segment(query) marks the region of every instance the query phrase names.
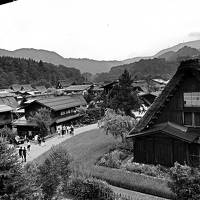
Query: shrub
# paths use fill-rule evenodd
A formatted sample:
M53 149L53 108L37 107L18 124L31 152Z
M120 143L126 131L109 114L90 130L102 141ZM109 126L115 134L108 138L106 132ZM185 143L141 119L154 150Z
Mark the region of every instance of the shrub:
M197 169L192 168L186 165L181 165L177 163L175 163L174 167L171 168L170 171L172 182L169 182L169 186L176 196L176 199L187 200L189 199L194 200L199 200L200 198L200 171Z
M100 121L101 117L105 114L104 113L103 109L99 108L90 108L86 110L83 118L80 119L80 123L85 124L89 124L96 123L99 119Z
M49 199L53 197L56 193L56 191L58 187L62 182L64 184L63 189L64 191L71 173L71 170L69 165L71 161L71 157L67 151L61 147L57 148L52 148L50 153L42 165L38 167L39 171L38 172L39 176L38 181L41 186L43 192L45 197L45 199Z
M97 163L97 165L106 167L115 168L120 168L122 161L122 160L126 158L126 154L120 151L116 150L114 151L113 151L104 155Z
M124 166L125 169L131 172L134 172L147 175L160 178L167 178L169 176L168 173L169 170L168 170L165 168L159 165L151 165L138 163L132 162L132 159L130 159Z
M28 177L26 175L23 170L23 168L20 162L19 163L19 158L17 154L16 155L16 150L13 148L8 147L5 143L0 143L0 198L1 200L20 199L33 200L40 199L39 197L35 197L35 196L38 192L37 188L32 180Z
M101 200L114 200L114 194L112 190L108 185L106 182L99 180L95 178L86 178L86 179L82 177L75 177L73 178L72 178L68 187L68 193L74 196L76 200L84 200L82 199L92 200L96 199Z

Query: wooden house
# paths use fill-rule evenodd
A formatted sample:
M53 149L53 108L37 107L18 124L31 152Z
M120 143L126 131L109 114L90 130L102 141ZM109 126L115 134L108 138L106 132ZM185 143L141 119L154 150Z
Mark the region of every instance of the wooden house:
M110 92L113 88L114 86L118 84L118 80L114 81L113 81L109 83L104 84L102 87L104 90L104 92L106 95L110 93Z
M26 91L26 92L33 91L34 90L30 84L26 84L21 86L21 90Z
M128 137L133 139L134 147L134 161L142 163L159 164L167 166L172 166L176 161L182 164L186 163L190 165L200 165L200 64L198 60L188 60L181 63L176 73L166 86L160 95L155 100L145 114L130 133Z
M76 93L83 94L88 91L88 90L92 88L92 85L70 85L70 86L65 88L65 92L70 93Z
M18 84L14 84L10 86L10 90L11 88L12 92L16 92L20 91L22 87L20 87L22 86Z
M77 109L81 106L86 106L87 104L83 96L79 95L66 95L64 96L57 96L46 98L31 100L30 99L24 107L25 111L25 119L20 119L14 122L13 124L21 134L26 134L31 131L33 131L31 132L37 131L36 125L31 123L28 119L29 119L30 115L32 115L40 109L42 108L46 108L50 110L51 114L51 122L50 129L53 134L56 130L56 126L66 124L70 124L82 116L80 114Z
M35 86L35 89L41 94L46 92L47 90L45 86Z
M12 118L12 111L13 109L11 107L4 104L0 104L0 128L3 128L5 126L11 126Z
M63 89L70 86L73 82L73 81L69 79L66 79L62 80L58 80L57 84L56 85L56 89Z

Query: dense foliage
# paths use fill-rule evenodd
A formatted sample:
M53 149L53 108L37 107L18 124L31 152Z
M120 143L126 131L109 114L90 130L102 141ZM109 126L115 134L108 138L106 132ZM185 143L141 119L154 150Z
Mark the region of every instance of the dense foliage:
M113 192L111 188L108 186L106 182L99 180L95 178L90 178L74 177L76 178L72 178L72 179L69 186L68 187L68 192L73 195L74 195L76 200L81 200L83 199L92 200L96 199L101 200L114 200Z
M52 148L48 158L46 158L43 164L38 167L38 184L41 185L41 188L44 195L45 199L50 199L55 195L58 190L57 189L61 186L62 186L60 190L58 191L62 192L66 191L67 184L71 171L70 164L72 159L68 152L64 148L60 147L56 148Z
M143 59L137 62L132 63L118 66L114 67L112 67L109 73L101 73L96 75L94 79L95 82L102 82L116 80L123 72L126 68L130 73L133 78L137 79L145 79L149 74L153 78L161 78L165 80L170 78L175 72L179 64L178 62L168 62L164 60L166 59L160 59L156 58L154 59L149 59L145 60Z
M100 108L90 108L84 111L81 111L81 114L83 114L83 116L80 120L79 122L82 124L90 124L97 123L97 121L101 119L101 118L104 114L104 110Z
M130 130L135 126L136 122L137 121L129 116L122 115L115 113L116 112L110 109L107 109L106 113L105 111L105 115L99 122L99 127L103 129L107 135L109 133L112 135L116 138L121 138L121 140L124 144L126 141L126 137Z
M51 85L56 85L57 80L60 79L65 79L69 78L74 81L78 83L84 80L81 76L80 71L74 68L71 68L63 66L57 66L49 63L41 62L43 61L37 62L36 61L29 59L24 59L8 57L0 57L0 88L5 88L13 84L19 83L20 84L32 84L36 85L41 82L45 84L46 86Z
M172 182L169 183L169 185L172 191L175 193L176 197L177 200L199 200L200 198L200 173L199 169L195 169L190 167L186 165L181 165L177 163L175 163L174 167L170 169Z
M51 118L51 111L48 109L46 108L42 108L37 111L39 112L34 113L32 117L31 115L29 118L29 121L35 122L38 125L39 129L39 135L42 137L44 137L48 135L49 133L49 127L52 121Z
M14 143L15 141L16 132L15 134L11 129L6 126L1 129L0 130L0 137L2 140L3 141L9 141L10 143Z
M134 110L138 110L141 104L141 102L134 89L132 85L133 81L131 78L131 76L127 70L126 69L120 77L119 76L119 80L118 84L114 85L114 86L110 92L108 99L109 99L108 104L107 106L112 109L116 111L116 112L120 111L125 113L125 115L133 116L132 111Z
M123 160L127 158L129 154L128 153L130 152L118 151L120 150L115 150L106 154L102 157L100 158L96 164L100 166L103 166L113 168L120 168L123 161Z
M18 155L16 154L16 150L13 148L8 147L5 143L0 143L0 199L3 200L17 199L22 200L33 200L40 199L38 195L37 187L35 187L34 182L30 181L29 179L24 172L21 164L19 161Z

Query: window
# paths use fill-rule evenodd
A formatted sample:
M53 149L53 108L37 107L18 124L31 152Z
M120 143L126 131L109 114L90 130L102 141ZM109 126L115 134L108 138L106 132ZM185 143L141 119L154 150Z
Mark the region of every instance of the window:
M195 126L200 126L200 113L199 112L195 112L197 113L194 113L194 122Z
M193 115L192 117L192 112L184 112L184 125L188 126L186 125L191 126L193 125L193 119L192 121Z
M194 92L190 93L184 93L184 106L187 107L200 107L200 92Z
M184 112L184 125L189 126L200 126L200 112Z

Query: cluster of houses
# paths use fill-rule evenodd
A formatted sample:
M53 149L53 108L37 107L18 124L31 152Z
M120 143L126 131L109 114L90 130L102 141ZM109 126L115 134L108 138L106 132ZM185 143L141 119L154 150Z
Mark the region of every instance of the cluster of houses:
M55 88L48 89L44 86L37 86L33 88L30 84L23 85L15 84L11 85L8 89L0 90L0 128L7 126L16 130L19 136L29 135L34 136L38 131L38 125L28 119L41 108L46 108L50 110L51 114L51 121L50 130L52 134L56 131L56 127L62 125L69 125L76 122L81 116L80 112L79 114L80 107L87 107L87 103L83 96L91 90L94 95L98 95L103 92L109 95L109 92L118 81L114 81L108 84L99 85L95 85L91 83L88 83L80 85L72 85L72 82L68 80L59 80ZM138 81L133 83L134 88L138 93L141 97L144 103L145 108L145 112L152 103L157 96L158 91L162 90L165 83L153 80L155 85L154 90L150 92L148 89L149 86L146 81ZM137 117L142 117L144 112L136 114Z
M81 116L80 112L79 114L80 107L87 107L87 103L82 95L90 89L95 87L91 85L83 85L69 86L69 88L63 87L58 81L58 83L62 88L47 89L43 86L38 86L34 88L29 85L22 85L16 84L12 85L9 89L5 89L0 91L0 129L6 126L12 128L17 131L18 136L33 136L38 133L38 128L37 124L29 120L29 117L32 116L42 108L46 108L50 110L51 121L50 130L52 134L56 131L56 127L62 125L69 125L76 122ZM55 94L55 91L60 91L62 95ZM104 89L99 89L100 92ZM94 91L98 91L98 89Z

